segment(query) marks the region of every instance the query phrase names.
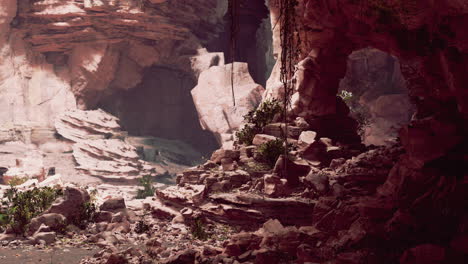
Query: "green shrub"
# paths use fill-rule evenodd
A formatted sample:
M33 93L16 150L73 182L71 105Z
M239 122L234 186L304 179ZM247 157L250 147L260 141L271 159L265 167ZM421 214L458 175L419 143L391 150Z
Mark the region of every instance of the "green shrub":
M139 189L137 193L136 199L144 199L147 197L155 196L154 195L155 189L153 186L153 181L151 176L149 175L144 175L139 181L140 185L144 188L143 189Z
M261 132L261 130L253 126L247 125L245 125L240 131L236 132L236 136L238 143L248 145L252 145L253 139L255 136L257 134Z
M91 202L86 202L80 206L78 210L79 214L78 216L72 219L72 224L80 228L81 229L85 229L88 225L90 223L95 221L97 214L97 207L95 203Z
M3 228L10 226L16 234L23 234L31 220L33 218L48 209L57 198L63 194L62 189L48 187L36 188L21 192L12 186L11 188L7 190L2 201L2 207L0 211L1 224Z
M191 232L192 236L196 239L202 240L206 240L209 238L209 234L205 231L205 227L203 221L200 219L196 219L191 226Z
M274 120L274 117L282 112L282 107L278 100L274 99L272 100L268 100L259 105L257 109L250 111L246 116L245 114L244 119L248 124L243 127L240 131L236 132L236 136L238 143L242 144L251 145L255 135L262 132L263 128Z
M268 164L256 162L248 162L248 163L241 166L241 168L249 173L260 173L265 172L270 170L271 168Z
M258 149L259 156L272 168L275 164L280 155L284 154L285 150L284 141L281 139L275 139L277 140L272 140L267 142L260 145Z
M251 111L244 117L245 121L252 124L258 128L262 128L273 121L274 117L282 112L282 107L278 100L274 99L272 100L268 100L264 102L255 110Z
M25 177L21 177L15 176L13 177L7 181L5 183L11 186L16 186L20 185L24 183L29 179Z

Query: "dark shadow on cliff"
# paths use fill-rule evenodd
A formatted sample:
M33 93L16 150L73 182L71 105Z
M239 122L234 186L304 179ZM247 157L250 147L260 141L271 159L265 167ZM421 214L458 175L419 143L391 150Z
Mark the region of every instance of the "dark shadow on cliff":
M117 91L111 95L104 98L99 104L100 107L120 118L123 129L127 131L133 136L151 136L174 140L179 140L187 143L191 145L203 155L207 155L218 147L216 140L212 133L202 130L199 121L197 112L190 91L196 85L191 77L183 72L163 67L151 67L145 70L142 82L137 86L127 91Z

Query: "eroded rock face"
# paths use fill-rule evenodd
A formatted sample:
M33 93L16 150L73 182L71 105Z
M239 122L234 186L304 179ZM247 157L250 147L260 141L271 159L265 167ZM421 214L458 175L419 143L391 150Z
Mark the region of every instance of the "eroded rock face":
M112 91L132 88L141 82L144 68L157 64L172 67L197 76L197 70L191 69L203 66L191 64L192 59L203 46L205 42L213 38L222 27L221 19L225 12L227 1L210 0L200 3L180 1L141 1L137 0L123 1L66 0L54 1L3 1L0 10L0 55L4 58L0 63L0 109L2 113L0 123L18 123L33 122L40 126L53 126L56 114L75 108L94 108L104 94Z
M467 75L460 72L466 71L468 64L467 38L460 28L468 22L468 6L460 1L381 1L375 2L311 0L299 1L297 17L302 43L300 47L302 55L296 75L296 84L292 100L291 117L303 117L314 131L321 137L336 139L346 133L342 128L352 128L352 124L345 126L349 112L335 96L339 86L339 80L345 76L348 56L354 51L368 47L372 47L388 53L398 58L402 75L406 81L407 93L416 110L409 124L401 129L399 136L405 152L400 152L397 165L394 156L390 162L375 160L376 170L370 174L364 173L368 157L358 156L359 169L336 159L331 163L339 175L331 177L330 190L335 196L350 195L351 199L337 207L334 199L321 199L314 209L314 220L316 227L322 231L334 230L333 238L320 247L320 253L304 246L297 254L308 261L322 262L313 258L330 259L329 253L336 247L344 250L332 258L339 263L377 263L391 255L376 248L354 247L373 236L377 243L394 242L400 245L408 237L418 238L403 246L408 250L394 253L392 258L402 263L417 262L451 262L445 252L449 247L448 243L466 222L463 210L456 202L466 190L466 169L463 163L466 155L467 103ZM401 95L404 90L398 89L384 95L375 97L369 90L360 100L371 100L370 108L374 119L395 117L408 119L403 110L410 108ZM282 97L279 79L280 66L278 62L267 85L266 97ZM275 53L280 54L280 29L276 28L274 32ZM278 7L270 0L273 22L280 17ZM374 130L381 138L389 124L380 123ZM380 223L387 220L386 235L379 234ZM421 257L428 248L434 249L434 256ZM428 247L434 240L445 236L440 245ZM466 257L458 257L456 262L461 264ZM447 213L451 218L440 212L442 206ZM431 230L431 235L424 234L424 230ZM445 138L441 142L434 138Z

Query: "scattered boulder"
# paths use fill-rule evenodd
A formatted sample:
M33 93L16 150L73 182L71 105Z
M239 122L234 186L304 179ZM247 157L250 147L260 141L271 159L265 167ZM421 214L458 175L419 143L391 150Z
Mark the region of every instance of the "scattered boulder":
M269 135L263 134L256 134L253 140L253 145L257 146L261 145L270 141L276 140L277 138L277 137Z
M281 138L286 134L286 125L283 123L273 123L266 125L263 129L263 133L269 135L270 135ZM289 138L298 139L302 131L302 129L296 126L291 125L287 125L287 137Z
M323 173L310 172L305 178L304 180L306 184L310 185L315 191L322 195L329 191L329 178L327 174Z
M190 264L195 263L195 259L198 253L197 251L190 249L184 250L186 251L181 252L174 256L162 261L161 263L164 264Z
M78 188L72 187L67 187L64 192L63 197L59 198L44 214L49 214L53 213L60 214L64 216L69 223L73 219L79 219L81 213L80 208L83 208L84 204L90 201L90 197L87 191Z
M305 144L309 145L313 143L314 143L315 139L316 139L317 133L313 131L303 131L300 135L298 139L299 140L299 144Z
M41 242L39 241L44 241L46 245L52 244L56 239L56 233L54 232L39 232L34 235L33 238L36 244L38 244Z
M288 193L287 181L286 179L282 179L278 176L274 174L272 175L265 175L264 178L264 187L263 192L268 195L272 197L278 197L284 195Z
M227 159L238 160L240 156L240 151L236 150L219 149L214 152L213 153L210 160L215 163L220 164L223 159Z
M280 155L274 166L273 173L279 174L282 178L286 178L289 186L294 187L300 183L299 178L308 174L311 168L307 163L297 160L293 161L289 158L284 159L284 155Z
M33 235L36 231L38 231L41 226L44 225L50 228L51 230L56 231L61 231L65 226L66 222L66 218L62 214L54 213L46 213L48 214L43 214L32 219L28 226L28 231L27 231L29 235Z
M112 221L113 213L109 211L100 211L96 216L95 220L97 223L102 222L106 222L108 223Z
M100 206L100 210L103 211L108 211L113 212L121 210L126 208L126 206L125 201L123 197L118 197L116 198L112 198L107 200Z

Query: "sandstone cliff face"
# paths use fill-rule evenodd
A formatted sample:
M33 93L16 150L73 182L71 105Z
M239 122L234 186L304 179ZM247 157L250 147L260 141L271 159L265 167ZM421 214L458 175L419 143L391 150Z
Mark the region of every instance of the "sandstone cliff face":
M221 18L224 15L227 3L220 0L211 0L198 3L191 1L108 1L92 0L80 1L68 0L46 1L24 1L4 0L0 7L0 53L2 57L0 64L0 89L2 96L0 100L2 113L1 122L25 123L30 121L44 125L52 126L55 115L68 109L81 108L94 108L104 94L108 94L115 90L131 89L141 82L144 69L152 65L161 65L196 74L197 70L192 70L193 61L202 45L215 36L222 27Z
M402 131L401 139L415 168L420 168L429 162L448 154L447 152L466 141L466 121L468 114L467 86L468 52L467 38L462 29L468 20L468 6L466 2L450 0L438 1L349 1L305 0L299 2L297 9L297 17L300 28L302 60L296 73L297 85L292 100L292 114L302 116L312 123L320 120L334 118L343 114L342 104L336 98L340 80L345 76L347 58L352 52L370 46L391 54L399 59L401 71L406 82L410 100L416 107L416 112L410 125ZM267 85L266 97L279 95L279 61ZM274 46L276 55L281 52L279 44L279 29L274 28ZM273 23L278 19L280 12L274 1L270 1ZM437 146L425 144L421 142L431 142L436 138L452 138ZM422 158L422 153L440 152L435 158Z
M409 248L435 241L446 247L457 232L466 232L466 206L467 175L465 166L467 153L468 83L468 54L467 35L463 29L468 24L468 2L453 0L431 1L367 1L301 0L296 11L302 43L300 47L302 55L296 75L297 83L292 100L291 115L303 117L311 124L320 123L320 135L344 141L339 135L347 114L341 101L336 99L340 80L346 75L348 55L357 50L372 47L388 53L398 58L410 100L416 110L409 124L400 130L399 137L405 151L389 174L387 180L372 199L387 199L379 202L392 209L394 214L385 229L389 234L377 241L391 242ZM343 246L337 263L381 263L385 257L380 261L370 260L370 255L360 256L357 249ZM267 83L265 98L281 96L281 85L279 81L279 61ZM377 113L390 107L399 112L403 98L375 101L374 109ZM274 28L274 45L276 55L281 53L279 28ZM399 263L425 263L423 258L404 256ZM273 23L281 16L274 1L270 1ZM418 231L407 230L407 218L418 225ZM360 219L373 218L372 212L359 212ZM357 234L352 227L337 232ZM325 123L336 129L322 130ZM415 237L414 241L407 242L407 237ZM424 231L430 230L430 237L425 236ZM381 228L375 221L371 226ZM407 254L413 254L410 249ZM380 252L382 256L388 253Z
M466 69L466 55L467 51L466 36L462 30L462 25L466 22L467 4L463 1L407 1L343 1L307 0L298 2L298 21L302 26L301 33L302 41L301 50L304 58L312 61L307 67L315 73L313 85L299 93L307 98L307 93L313 88L314 94L323 93L322 104L329 103L334 106L334 96L340 79L344 76L347 56L353 51L371 46L394 55L400 60L402 72L408 83L411 98L419 97L420 115L427 116L434 114L442 107L442 101L447 102L453 100L459 112L466 116L466 84L467 80L461 69ZM275 28L275 54L280 53L279 38L279 29ZM325 111L320 109L309 114L316 116L337 112L335 108ZM271 3L272 17L274 21L279 15L279 11L275 5ZM302 103L294 106L300 110L307 106L309 110L313 105ZM278 75L276 71L269 80L271 88ZM433 108L423 113L422 109Z
M10 123L11 124L29 122L36 122L45 125L52 125L53 120L49 117L57 112L76 107L75 101L70 89L69 77L61 71L54 72L54 68L52 64L47 63L43 57L34 55L22 39L22 34L10 29L10 25L15 17L17 12L16 1L2 1L0 8L0 54L2 58L0 61L0 92L2 95L0 98L0 109L2 114L0 117L0 124Z

